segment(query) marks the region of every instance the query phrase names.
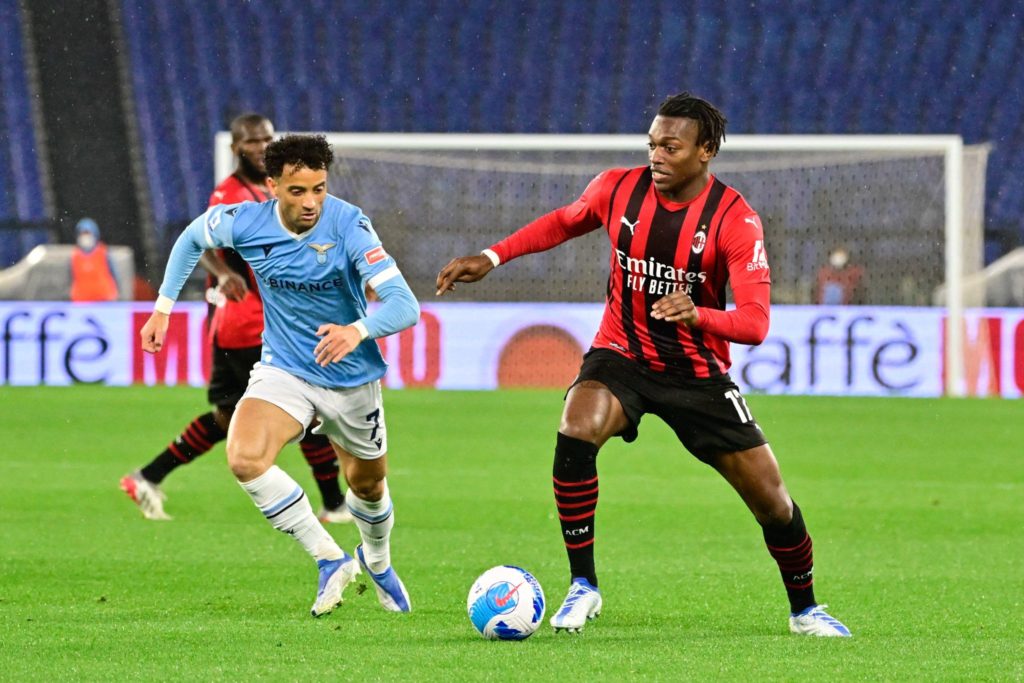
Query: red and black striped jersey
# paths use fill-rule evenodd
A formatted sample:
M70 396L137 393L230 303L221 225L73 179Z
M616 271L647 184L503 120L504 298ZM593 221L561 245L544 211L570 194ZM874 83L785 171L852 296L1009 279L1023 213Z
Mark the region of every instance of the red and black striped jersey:
M247 279L249 291L240 303L227 300L215 309L210 320L210 331L221 348L232 349L258 346L262 345L263 317L263 307L254 276L247 263L233 249L218 249L219 257L233 270ZM217 185L210 197L209 206L238 203L246 201L262 202L271 198L267 186L252 184L236 172ZM213 279L208 276L207 287L213 286Z
M577 201L543 216L490 248L504 261L546 249L604 226L611 244L610 265L605 312L592 346L614 350L654 370L684 379L717 377L726 373L730 365L729 341L756 345L766 337L769 319L770 277L760 219L738 192L713 176L698 196L684 203L669 202L656 191L648 167L608 170L596 177ZM694 327L651 317L653 303L679 289L686 291L697 307L700 319ZM725 312L727 282L732 290L736 308Z

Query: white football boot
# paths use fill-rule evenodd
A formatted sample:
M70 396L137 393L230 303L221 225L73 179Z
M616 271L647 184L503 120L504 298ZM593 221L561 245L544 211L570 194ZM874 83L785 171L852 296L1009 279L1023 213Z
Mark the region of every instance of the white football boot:
M353 557L343 552L343 556L336 560L317 560L318 574L318 587L316 599L311 609L312 616L318 617L328 613L343 602L343 591L356 577L360 572L359 565Z
M318 520L322 523L349 523L353 522L353 516L344 503L337 508L331 509L322 506L317 514Z
M374 582L379 602L385 610L396 612L411 612L411 604L408 592L400 578L391 566L387 567L382 573L374 573L367 564L363 551L363 547L361 543L354 551L363 568Z
M789 622L789 630L795 634L828 637L848 637L852 635L848 628L825 611L826 605L813 605L798 613L790 615Z
M120 488L136 503L145 518L153 520L172 520L170 516L166 514L163 508L163 502L167 498L159 486L148 481L137 471L123 477L119 483Z
M584 578L579 577L573 579L567 596L558 610L550 619L551 626L557 631L580 632L589 620L599 616L602 608L602 598L599 590Z

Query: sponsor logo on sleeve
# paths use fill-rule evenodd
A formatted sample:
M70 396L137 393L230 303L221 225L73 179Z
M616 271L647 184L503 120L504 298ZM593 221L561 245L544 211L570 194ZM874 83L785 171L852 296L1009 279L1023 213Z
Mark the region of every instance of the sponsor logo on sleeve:
M761 269L767 270L769 268L763 242L763 240L756 240L754 244L753 253L751 261L745 266L748 271L762 270Z
M216 207L209 210L205 217L204 224L205 239L209 247L214 247L219 245L215 237L215 231L220 224L222 219L222 208Z
M380 245L364 253L364 258L369 265L374 265L388 258L383 246Z
M215 208L208 213L206 219L206 230L212 233L219 225L222 219L222 213L223 209L219 208Z

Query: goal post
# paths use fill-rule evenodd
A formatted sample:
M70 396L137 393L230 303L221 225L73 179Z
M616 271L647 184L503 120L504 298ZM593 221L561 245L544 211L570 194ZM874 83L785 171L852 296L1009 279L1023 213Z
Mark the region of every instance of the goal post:
M773 304L813 304L816 273L834 246L848 246L852 260L864 268L864 305L932 305L941 290L946 308L944 351L947 395L964 394L964 315L965 303L963 280L982 268L984 183L987 146L965 146L957 135L729 135L711 168L713 173L739 190L762 217L773 278ZM476 252L531 219L575 199L594 175L607 168L646 164L646 135L379 133L326 133L337 157L328 182L332 192L358 204L370 216L419 297L429 296L437 270L453 255ZM466 288L459 300L494 301L592 301L603 292L607 263L607 245L592 234L538 257L511 264L501 280L484 288ZM215 180L223 179L233 168L229 133L221 132L215 140Z

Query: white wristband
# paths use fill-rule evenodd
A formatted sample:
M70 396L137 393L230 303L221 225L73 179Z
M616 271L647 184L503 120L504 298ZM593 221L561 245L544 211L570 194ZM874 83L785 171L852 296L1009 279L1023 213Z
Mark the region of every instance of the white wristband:
M362 340L368 339L369 335L368 330L362 320L358 320L351 324L359 331Z
M492 263L494 267L500 266L500 259L498 255L492 249L486 249L481 252L481 254L487 256Z
M159 295L154 305L154 311L167 315L171 313L175 300L172 299L163 295Z

